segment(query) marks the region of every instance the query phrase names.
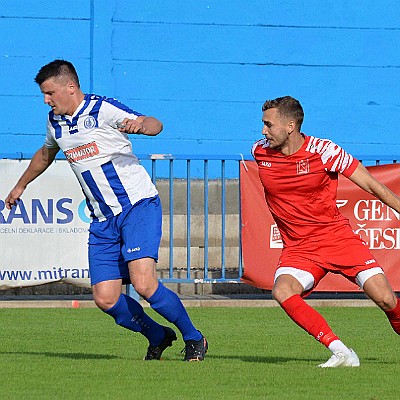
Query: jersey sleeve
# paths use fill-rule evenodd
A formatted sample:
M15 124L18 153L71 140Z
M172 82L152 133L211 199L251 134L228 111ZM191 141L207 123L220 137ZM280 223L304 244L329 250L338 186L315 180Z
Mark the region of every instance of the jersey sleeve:
M256 160L256 152L259 146L267 146L268 141L264 138L259 140L254 143L251 149L251 153L254 159Z
M104 115L107 123L111 126L115 128L118 122L122 122L123 118L127 118L136 120L139 116L143 116L143 114L136 111L128 107L122 103L115 99L108 98L103 101Z
M354 172L358 165L359 161L341 147L335 143L327 139L320 139L312 137L311 138L307 146L309 151L316 152L320 154L321 160L326 170L332 172L337 172L342 174L347 177L348 177Z
M47 148L59 148L59 147L55 139L53 134L54 128L53 128L49 119L48 117L47 124L47 131L45 140L44 145Z

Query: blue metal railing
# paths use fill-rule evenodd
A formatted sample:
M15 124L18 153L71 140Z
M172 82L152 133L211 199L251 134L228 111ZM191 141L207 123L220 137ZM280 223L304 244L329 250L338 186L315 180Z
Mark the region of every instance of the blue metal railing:
M161 154L143 155L138 153L138 157L142 164L151 163L147 169L151 171L152 182L157 185L157 179L168 180L169 218L169 261L168 276L160 279L164 282L175 282L179 283L192 282L239 282L243 271L240 234L241 229L240 206L239 162L246 160L242 155L181 155ZM175 198L174 187L174 179L182 179L176 177L174 165L182 161L185 165L180 168L178 175L182 176L186 186L186 244L186 254L185 277L175 277L178 269L182 269L181 263L175 267L174 252L174 202ZM202 277L194 277L192 269L192 236L191 232L192 218L192 200L191 185L194 179L202 181L204 203L202 212L204 235L204 241L202 246L203 256ZM218 180L221 188L220 202L221 206L219 213L221 217L220 236L220 260L217 272L215 264L210 269L209 254L210 245L209 236L209 205L210 197L209 188L210 174L213 180ZM239 216L237 244L237 265L227 265L226 248L226 222L227 208L226 185L227 180L232 178L237 180L236 212ZM198 173L193 178L192 171L192 165L195 161L202 163L202 172L200 177ZM160 164L169 162L168 177L164 174L159 177L157 173ZM231 163L230 173L231 178L226 177L227 162ZM227 270L234 271L235 276L228 277ZM217 168L210 166L210 162L220 163Z

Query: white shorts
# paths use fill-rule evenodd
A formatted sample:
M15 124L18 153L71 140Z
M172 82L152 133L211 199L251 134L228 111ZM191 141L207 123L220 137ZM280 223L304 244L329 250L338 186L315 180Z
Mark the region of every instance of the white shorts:
M308 291L312 289L315 281L314 276L310 272L295 268L291 267L280 267L275 271L274 283L280 275L290 275L294 277L303 287L304 291ZM378 267L374 267L367 270L358 273L356 277L356 282L361 289L367 280L371 277L380 273L384 274L382 268Z

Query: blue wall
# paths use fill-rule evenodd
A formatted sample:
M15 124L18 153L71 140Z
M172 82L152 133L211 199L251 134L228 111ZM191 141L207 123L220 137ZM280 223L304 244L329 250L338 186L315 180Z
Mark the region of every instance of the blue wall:
M249 154L251 144L261 136L261 107L265 99L286 95L297 97L302 103L306 114L303 129L305 133L330 138L354 154L400 154L400 141L397 124L400 116L400 5L398 0L340 0L334 1L302 0L163 0L130 1L126 0L87 0L75 1L59 0L54 4L47 1L0 0L0 102L0 153L22 153L28 156L43 144L47 108L33 79L40 67L56 58L64 58L73 62L77 68L84 91L118 98L139 111L162 119L165 129L157 138L134 137L133 141L135 153L211 154Z

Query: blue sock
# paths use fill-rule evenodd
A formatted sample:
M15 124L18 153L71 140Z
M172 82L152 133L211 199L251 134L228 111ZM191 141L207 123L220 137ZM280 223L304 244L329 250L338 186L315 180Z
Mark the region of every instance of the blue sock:
M175 325L180 331L184 340L200 340L202 337L201 333L194 327L180 299L175 293L159 283L159 285L155 293L149 298L147 300L153 309L167 320Z
M141 305L135 300L127 295L121 294L116 304L111 308L103 311L113 317L116 323L121 326L135 332L139 332L147 338L152 346L156 346L160 344L165 335L163 327L150 318L144 311Z

